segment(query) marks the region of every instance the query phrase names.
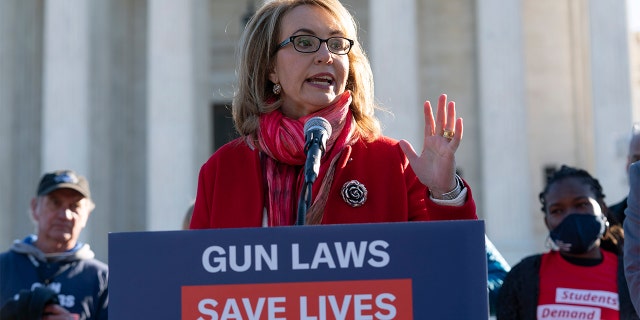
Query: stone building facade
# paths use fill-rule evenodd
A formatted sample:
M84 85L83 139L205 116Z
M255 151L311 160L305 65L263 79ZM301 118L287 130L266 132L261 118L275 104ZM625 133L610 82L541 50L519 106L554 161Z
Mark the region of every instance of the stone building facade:
M179 230L183 216L195 193L199 167L213 151L233 135L228 108L233 94L235 50L246 17L258 5L258 1L184 0L9 0L0 2L0 166L6 170L0 182L0 246L4 248L33 229L28 217L28 205L42 171L68 167L88 176L97 206L83 235L102 259L106 261L108 232ZM389 112L380 113L386 135L407 139L419 148L423 129L422 102L444 93L457 102L458 114L464 118L464 138L457 157L459 171L471 184L487 234L512 264L532 252L543 250L546 233L537 199L546 172L564 163L586 168L599 178L611 203L621 200L628 187L624 170L627 139L632 123L640 118L638 99L638 37L627 33L625 2L602 0L395 0L343 0L360 23L360 39L373 65L377 99Z

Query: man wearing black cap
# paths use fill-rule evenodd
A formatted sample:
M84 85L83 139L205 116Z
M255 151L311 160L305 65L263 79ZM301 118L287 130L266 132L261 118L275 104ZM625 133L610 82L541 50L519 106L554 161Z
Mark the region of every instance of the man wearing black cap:
M0 305L23 305L28 308L29 303L16 303L16 299L26 296L23 289L32 290L38 287L47 287L57 293L57 303L45 305L43 313L61 316L55 319L107 319L108 293L107 285L108 275L108 265L95 259L94 254L87 244L78 241L79 236L95 206L92 200L87 180L70 170L60 170L43 174L35 196L31 202L31 215L36 227L36 234L28 236L22 241L16 240L9 251L0 254ZM9 308L2 308L2 320Z

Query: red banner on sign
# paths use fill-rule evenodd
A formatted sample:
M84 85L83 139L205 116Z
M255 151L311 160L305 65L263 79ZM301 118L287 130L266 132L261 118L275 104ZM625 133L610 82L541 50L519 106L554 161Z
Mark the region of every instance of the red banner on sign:
M369 280L256 284L193 286L182 286L182 319L270 319L330 320L353 319L412 319L413 315L411 279L398 279L396 280Z

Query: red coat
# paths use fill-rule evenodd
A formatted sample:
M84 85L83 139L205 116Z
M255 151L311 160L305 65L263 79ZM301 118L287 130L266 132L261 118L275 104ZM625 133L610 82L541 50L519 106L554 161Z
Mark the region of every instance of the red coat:
M469 186L467 184L467 200L463 206L457 207L438 205L429 199L427 188L419 181L397 141L383 137L371 143L360 141L345 149L336 165L334 178L326 204L322 224L419 221L440 220L477 219L476 209ZM216 151L200 169L196 199L190 229L246 227L262 227L264 207L264 184L258 152L250 148L240 140L234 140ZM353 207L342 199L341 190L344 184L352 180L357 180L365 186L368 192L367 199L361 207ZM320 183L319 178L314 185L314 196Z

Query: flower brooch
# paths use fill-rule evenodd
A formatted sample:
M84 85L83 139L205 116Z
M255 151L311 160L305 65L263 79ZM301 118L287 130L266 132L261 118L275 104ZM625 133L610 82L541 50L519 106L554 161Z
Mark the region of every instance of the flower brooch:
M367 189L363 184L356 180L352 180L345 183L342 188L341 193L343 200L348 204L353 207L358 207L364 204L367 198Z

